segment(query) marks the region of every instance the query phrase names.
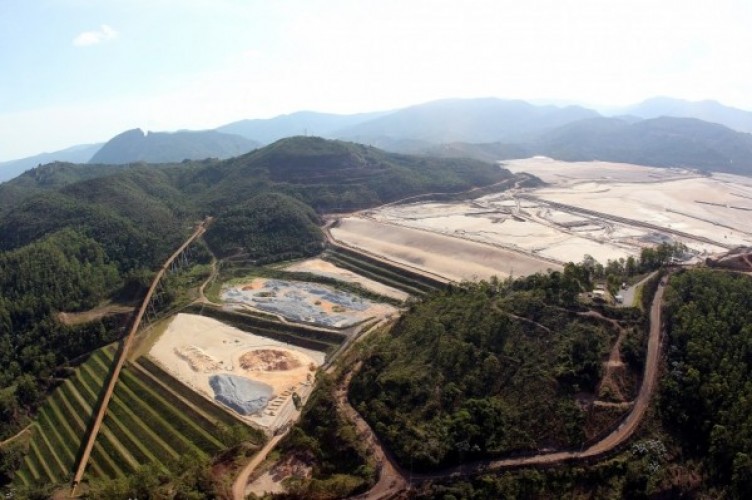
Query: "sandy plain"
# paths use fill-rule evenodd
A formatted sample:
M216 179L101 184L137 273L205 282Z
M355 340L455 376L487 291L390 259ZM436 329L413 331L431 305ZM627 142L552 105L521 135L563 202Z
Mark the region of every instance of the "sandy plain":
M602 263L639 255L642 249L664 242L680 242L687 245L696 261L737 246L752 245L752 179L725 174L708 175L684 168L657 168L606 162L564 162L538 157L504 162L500 165L514 172L529 172L548 184L538 188L514 189L462 202L389 205L344 218L331 230L334 238L347 245L362 249L398 263L415 267L453 280L524 275L561 267L565 262L580 262L586 254Z
M268 384L275 390L270 404L283 409L291 404L292 390L306 397L310 391L315 372L325 359L324 353L295 346L243 331L211 318L191 314L179 313L172 320L166 330L155 343L147 355L173 376L216 404L213 391L209 384L209 377L213 375L232 374ZM286 358L298 360L297 367L287 370L266 371L262 369L243 368L241 358L252 351L280 351ZM265 428L277 428L285 423L276 418L281 412L271 415L265 410L261 415L237 416Z
M347 217L340 220L339 226L331 228L332 237L349 246L360 248L407 266L413 267L457 281L468 280L486 279L492 276L525 275L548 269L560 269L561 265L538 258L457 237L356 217Z

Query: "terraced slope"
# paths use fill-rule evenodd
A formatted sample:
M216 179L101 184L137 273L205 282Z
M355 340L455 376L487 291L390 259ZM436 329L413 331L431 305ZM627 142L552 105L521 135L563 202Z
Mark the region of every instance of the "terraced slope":
M431 291L442 288L444 284L427 276L404 269L395 269L384 262L339 246L331 245L322 256L322 258L340 267L347 269L360 275L408 293L415 296L419 296Z
M260 433L240 423L231 414L195 393L170 376L145 357L131 364L122 372L102 428L95 444L86 473L87 479L116 478L129 474L146 464L169 469L182 455L212 456L231 445L233 427L241 426L249 439L259 443L262 439ZM92 413L112 365L115 351L110 347L98 351L76 369L76 373L53 393L39 412L29 450L15 480L20 484L45 483L63 484L69 481L81 448L81 441L92 419Z

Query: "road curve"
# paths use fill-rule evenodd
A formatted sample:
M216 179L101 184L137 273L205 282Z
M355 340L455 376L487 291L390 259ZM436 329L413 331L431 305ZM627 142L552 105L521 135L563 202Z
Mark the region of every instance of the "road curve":
M89 433L84 450L79 461L72 481L71 492L71 497L76 497L76 492L84 473L97 436L105 415L121 371L136 333L139 328L147 307L156 288L172 263L185 249L205 232L212 219L208 218L197 226L192 234L165 262L159 270L154 278L128 334L124 341L120 354L115 365L107 387L97 412L94 423Z
M337 399L344 408L344 414L352 419L358 429L371 434L368 439L375 448L377 460L384 460L385 469L391 477L380 479L372 489L356 498L381 499L390 497L404 490L404 485L415 485L428 480L485 473L499 470L529 466L546 466L561 463L602 457L630 439L636 431L647 410L657 382L658 365L660 357L662 324L661 313L665 283L661 281L653 298L650 314L650 329L644 374L641 387L631 411L617 429L599 441L581 451L566 451L495 460L487 460L468 463L431 473L409 474L396 463L389 453L385 451L370 427L350 404L346 396ZM355 369L345 378L348 382Z

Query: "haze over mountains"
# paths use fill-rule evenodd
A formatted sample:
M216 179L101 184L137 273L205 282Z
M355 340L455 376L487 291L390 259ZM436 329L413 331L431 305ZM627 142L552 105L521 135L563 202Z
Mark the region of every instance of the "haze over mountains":
M712 101L693 102L659 97L625 108L611 110L607 118L593 110L579 106L534 105L523 101L492 98L439 100L391 111L345 115L303 111L267 119L241 120L208 131L144 132L139 129L124 132L104 144L87 145L0 164L0 181L11 179L29 168L56 160L77 163L125 164L138 162L165 163L208 158L224 159L242 154L285 137L307 135L358 142L395 152L456 157L467 156L488 161L539 155L544 155L563 160L599 160L627 162L656 166L677 166L752 175L752 112L731 108Z
M214 157L222 159L240 155L258 147L260 143L237 135L227 134L215 131L181 131L173 133L155 132L144 133L141 129L133 129L120 134L109 141L90 159L89 163L120 164L140 162L157 163L180 161L184 159L198 159L210 157Z

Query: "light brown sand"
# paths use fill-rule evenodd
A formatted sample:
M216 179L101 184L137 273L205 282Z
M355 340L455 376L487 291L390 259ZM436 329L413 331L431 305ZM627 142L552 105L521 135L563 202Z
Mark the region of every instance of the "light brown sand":
M360 248L394 261L440 275L455 281L485 279L495 275L503 278L512 274L516 276L531 274L548 269L561 269L559 265L519 253L462 239L410 228L384 224L360 218L349 217L341 220L339 225L331 230L333 237L344 244Z

